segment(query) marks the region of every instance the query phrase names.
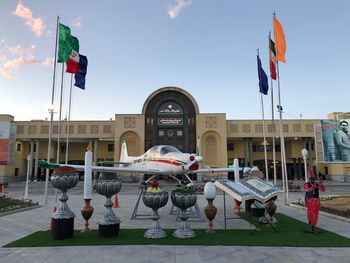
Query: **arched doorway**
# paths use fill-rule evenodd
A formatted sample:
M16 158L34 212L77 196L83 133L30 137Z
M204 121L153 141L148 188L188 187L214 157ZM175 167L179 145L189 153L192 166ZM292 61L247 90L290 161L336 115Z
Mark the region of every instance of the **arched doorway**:
M191 95L182 89L173 87L166 87L153 92L146 101L143 108L143 114L145 114L145 151L155 145L164 144L171 145L184 152L196 152L196 115L198 112L198 107L195 101Z

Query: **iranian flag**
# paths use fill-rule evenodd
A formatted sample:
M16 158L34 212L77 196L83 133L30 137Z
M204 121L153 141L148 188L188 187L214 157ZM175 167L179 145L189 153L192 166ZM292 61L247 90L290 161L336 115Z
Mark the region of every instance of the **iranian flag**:
M72 50L70 55L67 61L66 62L67 67L65 72L75 74L79 72L79 53L77 51L73 50Z
M276 71L276 63L277 65L276 54L275 44L271 39L269 35L269 54L270 60L269 58L270 64L270 77L274 80L276 80L277 76Z

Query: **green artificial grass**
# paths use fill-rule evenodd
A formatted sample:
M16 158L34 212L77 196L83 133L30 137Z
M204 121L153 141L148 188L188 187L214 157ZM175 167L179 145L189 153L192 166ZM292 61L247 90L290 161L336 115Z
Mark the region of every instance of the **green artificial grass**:
M34 247L57 246L77 246L100 245L147 245L151 244L164 245L208 245L235 246L281 246L304 247L350 247L350 239L341 236L325 230L319 229L319 235L312 234L308 225L302 222L287 216L280 214L275 214L278 221L277 227L278 233L266 225L259 225L259 229L252 235L253 230L241 230L231 229L225 230L221 229L212 234L207 234L205 229L198 229L194 230L197 236L190 239L179 239L172 236L174 230L170 229L166 229L167 237L160 239L150 239L142 237L146 229L122 229L117 237L109 238L99 238L97 229L87 233L82 233L78 230L74 232L74 237L70 239L58 240L53 240L50 231L39 231L4 246L5 247Z

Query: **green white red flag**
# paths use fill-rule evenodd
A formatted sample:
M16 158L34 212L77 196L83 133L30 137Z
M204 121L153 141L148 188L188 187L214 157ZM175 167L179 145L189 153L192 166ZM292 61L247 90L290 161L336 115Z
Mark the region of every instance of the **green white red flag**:
M276 53L275 44L271 39L269 35L269 53L270 71L270 77L274 80L278 79L277 78L277 75L276 70L277 66Z
M69 27L62 24L59 24L59 44L58 57L58 61L56 62L61 63L66 62L71 54L72 50L79 52L79 40L75 37L71 35L71 31Z

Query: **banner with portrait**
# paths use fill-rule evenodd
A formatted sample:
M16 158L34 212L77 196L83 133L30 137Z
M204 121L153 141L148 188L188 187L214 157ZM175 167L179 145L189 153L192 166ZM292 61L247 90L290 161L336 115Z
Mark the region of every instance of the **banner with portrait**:
M350 136L349 127L350 119L344 120L321 120L321 126L324 155L324 162L350 162Z
M10 122L6 121L0 121L0 165L6 165L8 162L9 145L10 133Z

